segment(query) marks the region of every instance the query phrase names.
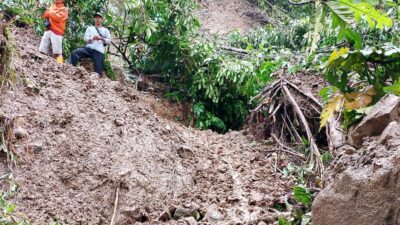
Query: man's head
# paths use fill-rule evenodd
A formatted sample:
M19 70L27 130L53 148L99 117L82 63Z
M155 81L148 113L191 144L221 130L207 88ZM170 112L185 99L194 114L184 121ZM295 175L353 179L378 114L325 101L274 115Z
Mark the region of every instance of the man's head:
M64 0L55 0L55 4L63 4L64 2Z
M103 18L102 14L98 13L95 13L94 16L94 22L96 26L102 26L103 22Z

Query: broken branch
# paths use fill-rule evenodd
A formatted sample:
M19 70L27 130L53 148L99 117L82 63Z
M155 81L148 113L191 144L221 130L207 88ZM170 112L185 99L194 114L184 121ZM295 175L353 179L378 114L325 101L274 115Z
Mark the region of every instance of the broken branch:
M311 152L311 158L310 160L312 164L315 156L316 168L317 170L322 173L324 169L324 164L323 166L322 158L317 145L313 137L311 130L307 121L299 106L286 85L284 84L282 88L285 94L292 105L302 124L305 130L309 141Z

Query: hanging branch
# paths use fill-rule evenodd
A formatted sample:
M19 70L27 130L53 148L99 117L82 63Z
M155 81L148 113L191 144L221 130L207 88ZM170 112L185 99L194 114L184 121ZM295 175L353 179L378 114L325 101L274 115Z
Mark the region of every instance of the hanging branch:
M293 5L302 5L311 4L315 2L311 0L310 1L298 2L293 2L292 0L288 0L289 3Z

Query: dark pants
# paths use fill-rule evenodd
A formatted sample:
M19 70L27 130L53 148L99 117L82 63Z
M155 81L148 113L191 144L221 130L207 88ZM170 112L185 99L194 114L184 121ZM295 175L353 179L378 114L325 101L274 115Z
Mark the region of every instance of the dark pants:
M95 50L89 48L83 47L85 48L81 48L74 50L68 60L68 63L73 65L76 66L80 60L87 58L91 58L93 60L95 73L96 71L101 77L104 69L104 54Z

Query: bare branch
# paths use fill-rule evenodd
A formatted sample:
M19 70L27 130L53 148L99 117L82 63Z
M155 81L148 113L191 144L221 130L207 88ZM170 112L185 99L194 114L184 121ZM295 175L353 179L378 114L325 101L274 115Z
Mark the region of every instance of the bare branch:
M311 0L310 1L298 2L293 2L292 0L288 0L289 3L293 5L302 5L311 4L315 2Z

